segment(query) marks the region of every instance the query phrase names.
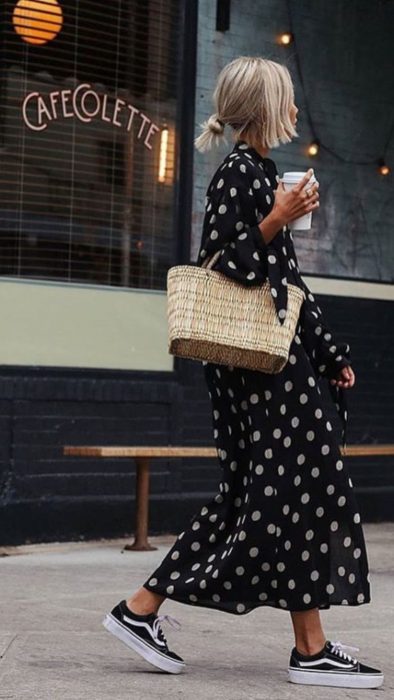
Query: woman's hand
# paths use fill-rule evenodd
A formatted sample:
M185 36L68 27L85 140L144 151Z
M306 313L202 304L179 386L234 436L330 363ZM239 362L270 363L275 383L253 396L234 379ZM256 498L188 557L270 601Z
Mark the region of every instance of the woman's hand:
M350 388L354 385L355 381L355 375L350 365L349 365L342 368L338 374L337 379L330 379L330 383L334 385L335 384L342 388Z
M290 191L286 191L282 181L279 181L277 189L275 191L275 202L271 212L282 227L289 222L310 212L319 207L319 195L318 191L319 186L318 182L312 184L308 187L306 187L313 174L313 170L311 167L304 177Z

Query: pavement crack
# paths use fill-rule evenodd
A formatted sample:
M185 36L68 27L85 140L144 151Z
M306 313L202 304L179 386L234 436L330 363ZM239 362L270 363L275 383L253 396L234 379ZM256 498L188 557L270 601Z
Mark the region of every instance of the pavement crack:
M0 663L4 660L6 655L17 638L18 636L17 634L13 636L5 647L3 651L0 655ZM2 696L0 696L0 697L4 697Z

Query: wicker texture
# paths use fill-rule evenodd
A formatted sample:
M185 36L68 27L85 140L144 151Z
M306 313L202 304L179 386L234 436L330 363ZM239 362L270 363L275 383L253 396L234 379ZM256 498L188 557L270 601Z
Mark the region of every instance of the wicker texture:
M288 359L290 345L295 333L304 294L303 290L294 285L288 284L288 300L287 315L282 325L278 320L268 281L259 286L247 287L211 268L221 251L217 251L206 266L201 266L181 265L170 268L167 275L168 353L181 357L212 362L275 374L281 371Z

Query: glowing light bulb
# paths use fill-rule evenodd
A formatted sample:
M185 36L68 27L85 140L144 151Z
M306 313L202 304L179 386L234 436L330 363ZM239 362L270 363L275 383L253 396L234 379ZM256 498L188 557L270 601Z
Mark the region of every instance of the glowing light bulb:
M308 155L313 157L317 155L319 151L320 147L320 143L318 139L315 139L309 146L307 150L308 154Z
M289 32L286 32L279 35L278 40L277 40L279 44L284 45L288 45L292 43L293 41L293 34Z
M391 170L389 166L385 163L384 159L379 159L378 164L379 167L378 168L380 174L384 176L386 176L390 174Z

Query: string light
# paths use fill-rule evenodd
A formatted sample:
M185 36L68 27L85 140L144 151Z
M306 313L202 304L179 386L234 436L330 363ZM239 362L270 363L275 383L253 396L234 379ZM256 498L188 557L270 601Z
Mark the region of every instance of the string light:
M382 158L378 160L378 169L381 175L385 176L389 175L391 171L390 167L386 164L383 158Z
M308 156L312 157L316 157L320 150L324 150L339 161L347 164L364 165L378 165L378 172L383 176L388 176L391 172L391 168L386 164L384 156L386 154L394 132L394 119L391 125L384 147L381 152L384 155L378 160L354 160L345 158L338 153L321 142L317 137L310 111L300 62L300 58L297 49L297 43L294 33L291 6L290 0L286 0L288 13L289 27L290 31L282 34L278 38L278 42L282 45L287 46L292 43L294 44L294 57L300 82L304 97L304 103L306 116L313 138L306 151Z
M317 155L319 153L320 147L320 143L319 139L314 139L310 144L308 147L307 151L308 155L313 157Z
M282 45L286 45L286 46L292 43L294 38L292 33L290 32L287 32L280 34L277 39L277 42Z

